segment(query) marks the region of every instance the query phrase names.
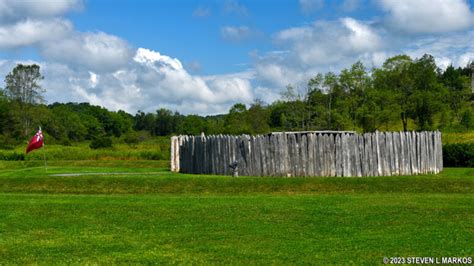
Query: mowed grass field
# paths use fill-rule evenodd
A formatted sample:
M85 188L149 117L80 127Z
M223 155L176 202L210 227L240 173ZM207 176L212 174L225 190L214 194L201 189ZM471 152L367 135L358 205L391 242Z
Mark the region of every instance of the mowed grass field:
M99 264L114 263L252 264L329 264L382 264L382 257L465 257L474 255L474 169L446 169L439 175L356 178L268 178L186 175L169 172L167 161L50 161L46 172L41 161L13 162L0 162L0 264L61 263ZM69 173L85 175L64 176Z

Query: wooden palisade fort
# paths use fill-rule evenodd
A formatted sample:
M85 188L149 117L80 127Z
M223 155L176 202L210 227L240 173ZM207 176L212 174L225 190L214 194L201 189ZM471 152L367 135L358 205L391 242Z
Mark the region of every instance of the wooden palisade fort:
M253 136L246 135L236 136L223 135L207 136L175 136L171 138L171 171L185 173L230 175L234 172L230 165L236 162L238 166L238 174L248 176L330 176L347 177L408 175L434 173L438 173L443 169L441 136L441 132L378 132L359 135L354 132L326 131L314 131L310 132L282 132Z

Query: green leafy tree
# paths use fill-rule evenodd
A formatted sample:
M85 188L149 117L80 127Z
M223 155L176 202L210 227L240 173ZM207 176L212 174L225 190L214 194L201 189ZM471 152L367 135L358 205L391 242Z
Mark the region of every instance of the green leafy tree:
M443 103L443 98L446 94L442 85L437 82L437 73L438 69L433 56L425 54L411 65L410 70L415 89L409 104L410 108L410 115L417 125L419 130L429 130L433 128L434 117L439 111L444 109Z
M451 64L446 69L439 77L440 82L446 87L448 91L445 99L449 105L443 112L443 124L450 126L456 123L461 123L463 119L468 112L469 106L469 100L471 93L470 83L471 79L469 71L467 74L462 68L455 69Z
M8 126L8 122L9 116L8 112L9 108L7 100L3 93L3 90L0 90L0 134L2 134L7 130Z
M42 94L45 90L41 88L40 81L44 78L40 72L40 66L35 64L29 65L18 64L5 78L5 93L8 99L15 102L19 105L20 112L20 116L22 123L22 127L24 135L29 135L29 131L31 127L31 120L33 116L30 106L44 101Z
M265 107L262 101L258 99L256 99L249 109L247 113L248 124L249 124L251 128L251 132L255 134L262 134L270 132L270 128L269 124L270 114L269 110Z
M136 115L134 117L133 129L137 131L141 131L143 130L147 131L151 134L152 134L156 133L154 131L156 120L155 116L151 113L145 113L141 111L138 111Z
M98 120L98 119L91 115L87 114L81 114L80 116L83 124L87 129L87 132L86 139L91 140L92 140L100 136L106 135L105 134L105 130L104 132L103 126Z
M161 136L165 136L169 135L174 132L175 132L176 126L176 121L173 116L173 114L170 110L162 108L158 110L157 110L156 114L155 129L155 134Z
M326 88L328 97L327 98L327 128L330 129L334 129L334 117L333 113L334 103L337 98L338 95L342 95L342 92L338 83L338 78L334 73L330 72L329 72L325 74L323 86Z
M322 109L322 101L315 96L318 92L322 92L323 88L324 76L319 73L309 80L307 86L307 91L305 99L307 117L308 119L307 125L308 130L313 130L319 128L321 121L317 118L322 116L324 111Z
M410 116L411 108L410 104L411 98L415 90L415 86L413 76L410 72L413 61L408 55L397 55L386 60L380 69L376 69L373 74L374 76L374 86L381 95L387 96L385 103L390 105L393 109L392 112L399 114L399 119L401 120L404 132L408 130L408 123Z
M287 106L284 111L282 119L283 123L283 130L305 130L307 127L309 118L306 100L305 101L306 96L302 96L295 87L289 84L281 94L282 98L282 101L286 102Z
M110 112L110 117L111 115L112 122L111 122L113 130L113 134L115 137L119 137L124 134L132 130L133 118L131 115L122 110L117 111L119 112Z
M207 132L207 124L205 118L202 117L197 115L189 115L185 117L184 117L181 124L180 129L178 130L180 134L193 135L199 135L203 132Z
M342 70L338 80L341 87L345 94L345 104L347 107L347 111L353 124L352 127L354 130L356 120L362 123L362 127L368 127L367 123L373 124L368 112L371 106L370 104L367 104L367 91L372 86L372 82L363 64L359 61L352 65L350 69L346 69ZM362 111L358 109L362 107Z
M270 113L270 118L269 123L270 127L277 130L278 131L283 130L284 124L286 123L285 119L285 114L287 107L286 103L282 101L277 101L266 107L269 109Z
M314 130L322 130L330 128L328 125L329 119L329 113L327 108L330 96L329 93L324 93L324 89L318 89L310 92L310 94L308 97L308 105L311 110L310 127L309 129Z
M235 103L230 109L228 114L225 118L225 127L224 132L230 134L247 134L251 133L251 128L248 123L247 114L247 109L245 104L239 103Z
M84 140L87 136L88 130L81 117L78 113L73 111L69 106L65 105L54 105L56 106L51 106L51 110L53 114L57 119L58 124L61 126L61 130L66 134L67 140L72 141L80 141Z
M18 64L6 77L5 80L6 87L5 88L6 96L11 100L17 101L23 104L28 104L43 103L43 98L42 94L44 91L39 83L44 77L40 74L40 66L35 64L29 65Z
M207 125L207 129L206 134L212 134L214 135L219 134L225 131L225 119L226 115L217 115L213 116L207 116L206 119Z

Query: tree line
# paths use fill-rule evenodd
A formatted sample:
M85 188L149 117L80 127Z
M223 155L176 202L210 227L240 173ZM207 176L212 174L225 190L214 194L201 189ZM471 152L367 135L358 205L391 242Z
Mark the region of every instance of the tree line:
M353 130L361 132L371 132L377 130L435 130L464 131L474 129L474 118L473 95L471 91L471 73L473 65L457 68L450 66L443 70L438 68L433 57L428 55L413 59L406 55L398 55L387 59L381 67L369 69L360 62L354 63L350 68L344 69L338 74L333 72L319 73L310 79L305 87L299 88L290 84L282 90L281 99L268 105L257 99L250 106L240 103L233 105L227 114L209 116L185 115L165 109L160 109L153 113L138 112L134 115L121 111L114 112L98 106L94 106L87 103L61 103L45 104L42 95L44 91L40 84L43 78L38 65L17 65L5 78L5 88L0 90L0 144L5 145L16 145L29 138L33 129L41 125L46 136L55 142L62 143L77 142L104 137L110 137L134 139L141 136L166 136L174 134L186 134L197 135L203 132L207 134L260 134L276 131L317 130Z
M344 69L338 74L330 72L324 74L319 73L309 80L305 88L296 88L290 84L281 92L281 99L268 105L257 99L249 107L239 102L231 107L228 113L224 115L203 117L194 115L185 116L163 109L158 110L156 114L139 112L135 117L135 130L147 130L157 135L184 134L198 135L201 131L210 134L260 134L275 131L312 130L354 130L360 132L372 132L376 130L438 130L461 131L472 130L474 126L474 115L473 96L471 88L471 73L473 65L455 68L451 65L444 70L438 68L433 57L428 55L413 59L406 55L398 55L387 59L381 67L369 69L360 62L356 62L349 69Z

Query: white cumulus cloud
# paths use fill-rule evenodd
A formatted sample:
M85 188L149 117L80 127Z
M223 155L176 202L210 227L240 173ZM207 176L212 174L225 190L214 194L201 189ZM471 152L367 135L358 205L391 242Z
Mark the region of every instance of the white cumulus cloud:
M77 68L84 68L96 72L116 70L128 63L133 55L133 51L126 41L116 36L100 32L77 32L70 21L60 17L68 12L82 7L82 0L46 0L24 1L2 0L0 4L0 49L34 48L49 62L62 63Z
M33 19L25 19L14 24L0 25L0 48L14 48L31 45L36 45L43 42L55 40L62 38L69 34L73 27L69 21L58 19L39 20Z
M387 20L390 26L401 31L409 33L420 33L424 34L439 33L462 30L472 26L474 21L474 16L468 4L465 0L381 0L379 3L384 10L389 13Z
M45 78L42 86L46 89L46 99L49 103L58 102L88 102L92 104L104 106L112 110L124 110L133 114L138 110L153 112L159 108L166 108L188 114L217 114L227 112L231 106L237 102L250 104L255 97L252 88L253 72L245 72L225 75L203 76L191 75L183 67L179 60L148 49L138 48L129 62L118 70L103 71L99 73L86 69L74 69L63 63L39 63ZM0 70L6 72L14 63L9 61L0 62Z
M345 18L341 20L343 24L349 31L347 38L348 42L349 50L360 51L373 51L379 48L381 44L381 40L379 37L369 26L351 18Z
M436 61L437 65L443 69L451 64L457 67L466 67L468 63L474 60L474 31L470 31L466 32L462 32L447 34L437 37L430 37L420 38L412 42L410 46L400 50L414 58L420 57L424 54L429 54L433 55Z
M253 56L254 62L256 88L261 92L266 90L268 97L262 97L264 101L271 102L275 99L275 95L279 95L289 84L301 90L305 88L309 79L319 73L325 73L329 71L337 72L343 68L348 68L352 64L359 60L368 66L378 64L386 58L385 45L379 32L374 29L369 22L365 22L350 18L343 18L334 21L318 20L311 24L282 30L274 34L274 43L281 49ZM272 93L267 92L272 89Z
M214 113L218 111L226 111L234 102L249 102L253 99L248 73L243 73L232 75L200 76L191 75L184 68L179 60L144 48L139 48L134 58L135 66L133 71L136 73L135 84L142 89L141 93L145 95L145 98L156 102L148 106L155 106L161 102L168 106L172 106L182 108L183 112L210 113Z
M357 57L360 54L368 52L375 52L383 46L382 40L376 32L367 24L352 18L343 18L336 21L316 21L311 25L291 28L281 31L275 35L275 41L283 46L288 47L292 53L291 55L299 59L301 64L307 65L328 64L336 63L344 59Z
M56 62L68 64L74 66L83 67L93 71L101 72L106 71L115 70L123 66L128 63L133 55L133 51L126 41L118 37L101 32L91 33L86 33L76 32L65 38L49 42L43 42L40 47L41 54L47 59Z
M0 3L0 22L9 22L21 20L27 18L37 18L52 17L59 16L73 10L77 10L82 8L83 4L82 0L10 0L2 0Z

